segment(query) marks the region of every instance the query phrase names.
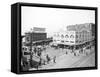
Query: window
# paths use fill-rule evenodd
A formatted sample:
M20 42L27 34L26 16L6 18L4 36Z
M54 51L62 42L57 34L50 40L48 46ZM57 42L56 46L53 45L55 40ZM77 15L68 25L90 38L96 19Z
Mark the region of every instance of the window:
M78 38L78 35L76 35L76 38Z
M78 42L81 43L81 41Z
M78 40L75 42L78 43Z
M26 49L22 48L23 51Z
M65 41L68 42L70 41Z
M64 43L64 40L60 41L63 43Z
M26 52L24 52L24 55L30 55L30 53Z
M61 38L64 38L64 35L62 33Z
M30 42L30 37L28 35L26 38L27 43L28 42Z
M69 38L68 34L67 36L66 34L65 38Z
M81 35L80 33L80 37L81 39Z
M74 41L69 41L72 43L74 43Z
M74 35L71 35L70 38L74 38Z
M27 48L23 47L22 49L23 51L27 51Z

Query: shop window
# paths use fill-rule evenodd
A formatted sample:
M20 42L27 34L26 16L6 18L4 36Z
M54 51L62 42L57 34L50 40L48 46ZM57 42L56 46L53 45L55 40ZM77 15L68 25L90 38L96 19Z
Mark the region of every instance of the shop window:
M29 55L31 53L25 52L24 51L24 55Z
M70 41L65 41L68 42Z
M69 41L72 43L74 43L74 41Z
M64 43L64 40L60 41L63 43Z

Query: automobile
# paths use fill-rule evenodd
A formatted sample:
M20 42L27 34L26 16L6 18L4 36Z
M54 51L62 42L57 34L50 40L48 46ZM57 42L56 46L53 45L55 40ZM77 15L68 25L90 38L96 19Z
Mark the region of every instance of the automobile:
M50 46L53 47L57 48L59 46L55 43L51 43Z
M86 49L90 49L91 47L92 46L88 46L87 48L86 46Z

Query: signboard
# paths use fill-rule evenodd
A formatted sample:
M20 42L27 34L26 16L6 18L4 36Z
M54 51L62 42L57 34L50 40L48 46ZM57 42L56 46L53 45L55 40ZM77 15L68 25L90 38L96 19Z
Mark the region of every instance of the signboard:
M35 32L45 32L45 28L34 27L33 30Z

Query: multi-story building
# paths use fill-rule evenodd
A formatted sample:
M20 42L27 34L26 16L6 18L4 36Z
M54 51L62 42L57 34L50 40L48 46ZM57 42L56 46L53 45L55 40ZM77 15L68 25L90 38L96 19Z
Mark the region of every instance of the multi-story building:
M40 28L34 27L32 31L30 32L25 33L25 38L26 36L25 41L27 44L28 44L42 41L47 39L47 33L45 32L45 28Z
M37 42L39 46L43 41L47 39L47 33L45 32L45 28L35 28L37 27L33 28L30 32L25 33L25 35L22 39L22 55L25 59L26 57L27 62L31 57L32 60L32 56L31 53L34 52L34 44L37 45Z
M70 46L83 44L90 41L94 39L93 37L95 33L94 27L93 29L94 24L90 23L86 23L84 24L79 24L73 25L69 25L66 27L66 31L60 32L58 32L54 33L53 38L53 42L57 44L72 45Z
M25 38L26 43L31 43L32 42L33 43L41 41L46 40L46 33L39 33L34 32L30 33L26 33L26 40Z
M75 31L63 31L65 32L60 32L54 33L53 39L53 43L60 44L68 45L72 45L75 44L75 34L76 36Z
M92 25L91 31L92 33L92 37L95 37L95 24L91 23Z
M91 41L93 39L92 34L93 33L92 30L92 25L94 24L90 23L84 23L86 24L81 24L71 25L67 26L67 31L75 31L76 33L76 44L82 44L86 42Z

